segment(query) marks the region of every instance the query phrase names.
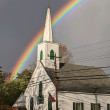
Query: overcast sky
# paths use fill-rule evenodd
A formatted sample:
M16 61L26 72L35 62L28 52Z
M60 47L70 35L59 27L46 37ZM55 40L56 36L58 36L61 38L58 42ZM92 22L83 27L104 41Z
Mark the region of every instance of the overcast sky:
M93 66L110 66L110 57L109 59L110 53L110 4L110 0L84 0L84 1L59 23L57 25L54 29L53 32L53 37L56 42L66 45L73 55L73 58L71 62L74 62L75 64ZM49 0L0 0L0 66L2 66L4 70L10 72L13 67L22 53L34 36L43 26L45 22L46 12L49 2ZM51 3L51 12L52 16L62 7L69 1L67 0L52 0ZM26 67L36 61L36 58L37 50L36 50L33 55L29 60L29 61L26 65ZM109 74L110 70L106 69L105 72ZM90 44L94 44L95 45L88 46L86 46ZM99 42L101 43L96 43Z

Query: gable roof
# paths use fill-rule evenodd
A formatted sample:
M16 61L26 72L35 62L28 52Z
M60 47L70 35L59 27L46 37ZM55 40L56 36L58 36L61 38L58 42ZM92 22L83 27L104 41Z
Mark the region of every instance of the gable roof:
M13 105L12 107L25 107L26 99L23 93L21 93L21 94L14 104Z
M61 91L67 91L80 92L93 93L97 93L110 94L110 78L106 75L102 69L96 67L90 66L86 66L70 64L65 64L63 67L58 70L57 71L57 76L59 77L58 86L58 90ZM54 75L55 77L54 69L46 68L45 69L50 78L53 82L54 84ZM71 77L71 80L68 80L68 78L70 79ZM67 78L64 78L65 76ZM107 77L109 78L104 78ZM63 78L61 78L62 76ZM101 78L103 79L100 79Z

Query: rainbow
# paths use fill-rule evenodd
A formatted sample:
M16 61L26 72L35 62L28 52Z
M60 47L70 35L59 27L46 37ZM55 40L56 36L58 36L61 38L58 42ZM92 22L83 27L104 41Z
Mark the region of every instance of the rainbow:
M44 26L36 35L32 40L28 46L27 46L25 50L20 57L14 67L13 67L11 76L8 81L14 80L16 77L18 72L19 74L23 69L25 65L29 58L36 49L37 45L37 44L41 42L43 38L43 36ZM84 1L85 0L71 0L59 10L52 19L52 28L56 28L54 27L66 16L78 5Z

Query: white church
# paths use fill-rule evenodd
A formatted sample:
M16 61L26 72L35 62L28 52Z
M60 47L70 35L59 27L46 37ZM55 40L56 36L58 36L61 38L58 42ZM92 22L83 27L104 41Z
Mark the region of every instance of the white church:
M85 66L66 63L61 63L59 59L60 58L57 58L56 61L57 73L58 79L57 84L58 82L58 110L110 110L110 80L103 70L99 68L91 66ZM53 39L51 21L50 7L49 9L48 7L45 25L43 40L42 42L38 44L37 57L37 64L29 83L24 93L23 92L13 105L13 107L17 110L56 110L56 88L54 83L55 78L55 74L54 70L55 66L54 65L55 59L54 55L56 54L56 56L59 57L60 56L59 51L59 43L55 43Z

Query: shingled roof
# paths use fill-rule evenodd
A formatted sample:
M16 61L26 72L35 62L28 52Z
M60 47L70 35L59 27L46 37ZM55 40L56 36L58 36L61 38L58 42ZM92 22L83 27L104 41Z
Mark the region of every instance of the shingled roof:
M106 75L102 69L96 67L90 66L86 66L70 64L65 64L63 67L58 70L57 71L57 76L59 77L58 86L58 90L61 91L67 91L80 92L93 93L97 93L110 94L110 78ZM47 73L52 81L54 82L54 78L55 72L54 74L54 69L46 68L44 69L48 72ZM101 78L103 79L100 79Z

